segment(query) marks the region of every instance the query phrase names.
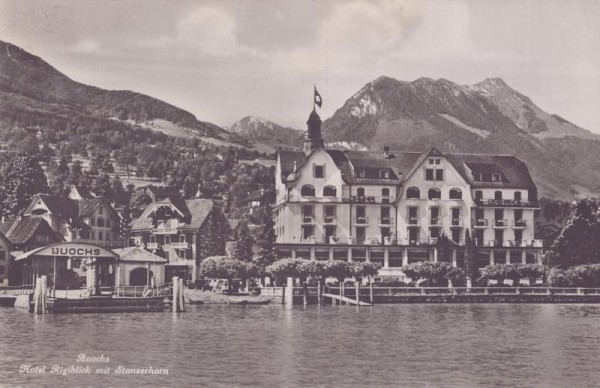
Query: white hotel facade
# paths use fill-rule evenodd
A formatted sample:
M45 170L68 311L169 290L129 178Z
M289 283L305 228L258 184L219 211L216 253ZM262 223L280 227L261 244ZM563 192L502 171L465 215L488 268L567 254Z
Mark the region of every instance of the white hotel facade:
M537 263L541 261L542 241L534 239L534 211L538 208L536 187L525 164L513 156L472 154L443 154L434 148L421 153L405 152L374 152L331 150L325 149L319 115L313 110L308 121L308 130L303 151L279 151L276 172L276 202L274 208L276 243L279 257L299 257L318 260L338 259L353 261L368 261L381 263L381 276L401 276L400 266L419 261L438 261L437 238L445 234L451 241L450 260L455 266L463 266L466 230L476 240L478 265L482 267L494 263Z

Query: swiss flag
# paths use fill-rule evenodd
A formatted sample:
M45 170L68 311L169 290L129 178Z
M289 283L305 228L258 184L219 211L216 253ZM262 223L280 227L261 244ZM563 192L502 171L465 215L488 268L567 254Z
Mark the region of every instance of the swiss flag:
M314 90L314 104L315 104L320 107L322 106L322 98L318 91L317 90L315 85Z

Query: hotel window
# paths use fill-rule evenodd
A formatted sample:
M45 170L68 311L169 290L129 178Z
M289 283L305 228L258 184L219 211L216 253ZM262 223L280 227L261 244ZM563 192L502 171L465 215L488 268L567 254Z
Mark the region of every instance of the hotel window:
M502 200L502 191L495 191L495 192L494 196L495 200Z
M516 191L514 194L514 200L517 201L521 201L522 199L522 193L520 191Z
M325 174L324 172L325 168L325 166L323 165L314 165L314 177L317 178L324 178Z
M301 196L305 197L306 196L310 196L314 197L315 195L315 188L311 185L303 185L301 189Z
M337 193L336 188L333 186L325 186L323 190L323 196L326 197L336 197Z
M457 228L453 228L451 231L451 238L455 243L459 244L461 239L461 229Z
M452 188L449 193L449 198L451 199L455 199L459 200L462 199L462 193L460 189Z
M94 218L90 218L90 224L91 226L95 226L95 223L96 219Z
M102 215L103 213L103 208L101 205L98 209L98 214Z
M156 236L154 235L150 235L149 240L150 243L156 243Z
M314 226L312 225L303 225L302 228L302 238L303 240L307 240L311 238L314 234Z
M98 218L97 221L97 226L99 227L103 227L105 226L104 221L106 221L102 218Z
M444 179L443 169L433 169L427 168L425 171L425 180L428 181L443 181Z
M492 182L500 182L502 181L502 177L501 173L492 173L491 179L492 177Z
M166 244L170 244L171 242L171 236L169 235L165 235L164 239L164 243Z
M185 234L181 234L180 236L179 234L179 242L185 243L186 241L186 236Z
M437 227L434 227L430 228L430 238L435 239L439 238L439 233L440 229Z
M331 205L327 205L329 206L324 206L324 221L327 223L331 223L335 221L336 209L336 207Z
M389 179L390 175L389 174L389 170L380 170L380 179Z
M439 225L440 220L439 217L440 216L439 207L435 206L437 207L431 207L430 210L430 224L433 225Z
M304 205L303 208L303 222L312 222L313 218L313 206L311 205Z
M430 188L428 192L428 197L430 200L435 199L441 199L441 193L440 189L436 188Z
M407 190L406 198L409 199L419 199L420 197L420 192L419 188L415 187L409 187Z
M418 207L408 207L408 223L413 225L417 225L418 223Z
M98 232L98 240L103 240L103 232Z
M365 195L365 189L361 187L357 188L357 196L362 197L366 196Z
M365 178L365 170L363 169L357 169L356 172L357 177L360 178Z
M475 200L482 200L483 198L483 192L480 190L476 190L475 193Z

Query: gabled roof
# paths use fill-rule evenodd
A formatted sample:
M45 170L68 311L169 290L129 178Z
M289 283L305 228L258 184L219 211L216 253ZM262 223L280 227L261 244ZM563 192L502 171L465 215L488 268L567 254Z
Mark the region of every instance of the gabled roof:
M172 204L185 215L180 219L180 223L177 229L192 229L196 230L200 228L214 207L213 201L208 199L194 199L188 200L167 198L168 199L150 204L145 209L140 217L133 221L132 230L145 230L153 228L152 220L151 216L157 206L168 204Z
M133 262L154 263L166 263L167 260L144 249L139 247L126 247L128 248L116 249L111 250L119 256L119 261Z
M60 241L61 239L51 228L43 218L37 217L18 217L0 224L0 232L13 244L25 244L40 230L46 228L48 234L56 237L56 241Z
M234 230L238 226L241 221L241 219L228 219L228 223L229 223L231 229Z
M474 187L490 187L535 189L536 187L534 182L525 163L514 156L507 155L469 154L447 154L446 157L469 184ZM486 182L474 181L472 174L468 171L472 168L479 169L485 169L494 168L496 172L502 172L504 178L502 182ZM486 171L476 171L479 172L488 172Z
M10 245L10 240L6 237L2 231L0 231L0 240L4 242L6 246L7 245ZM0 228L1 230L1 225Z
M83 199L78 201L79 215L81 217L85 217L92 216L100 205L104 204L107 209L111 212L113 218L118 217L118 215L106 199L102 198L89 198Z
M76 201L68 198L46 194L38 194L33 197L31 204L25 212L29 212L31 207L35 204L37 198L39 198L45 205L50 213L63 217L67 218L72 217L76 217L79 211L78 206Z
M144 187L150 196L152 197L154 201L158 201L164 199L168 197L180 197L180 191L174 187L170 186L166 186L162 187L158 186L149 185Z

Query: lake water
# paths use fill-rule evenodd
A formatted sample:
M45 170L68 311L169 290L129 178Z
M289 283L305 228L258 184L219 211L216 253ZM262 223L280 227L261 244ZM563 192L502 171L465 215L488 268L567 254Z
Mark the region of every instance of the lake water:
M370 308L335 306L284 309L281 305L255 306L203 305L188 307L188 311L180 314L164 313L34 315L18 309L0 307L0 386L26 385L67 386L246 386L274 387L293 386L493 386L586 387L600 385L600 305L424 304L420 305L380 305ZM61 366L90 366L92 374L52 375L50 367L55 364ZM120 365L132 369L168 369L168 375L120 375L114 373ZM21 364L47 365L46 373L19 374ZM103 355L108 362L75 362L80 353L96 357ZM109 374L95 373L98 368Z

